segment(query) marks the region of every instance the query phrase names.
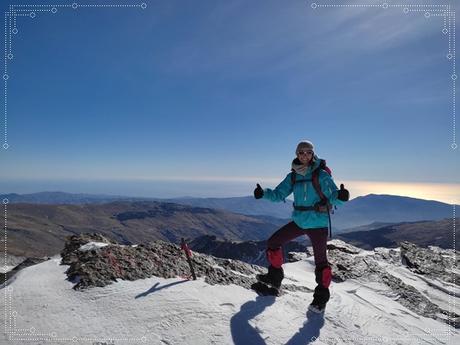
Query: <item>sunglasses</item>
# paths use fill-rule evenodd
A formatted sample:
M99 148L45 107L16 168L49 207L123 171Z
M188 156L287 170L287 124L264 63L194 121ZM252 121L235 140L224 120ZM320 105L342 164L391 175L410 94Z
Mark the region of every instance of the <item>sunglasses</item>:
M313 151L309 150L307 151L298 151L298 155L312 155L313 153Z

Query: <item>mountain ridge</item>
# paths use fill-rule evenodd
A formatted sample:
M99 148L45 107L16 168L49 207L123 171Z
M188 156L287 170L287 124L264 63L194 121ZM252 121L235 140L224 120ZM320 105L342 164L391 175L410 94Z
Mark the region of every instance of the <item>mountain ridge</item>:
M88 232L98 232L108 236L112 239L126 244L158 239L178 243L181 237L188 238L206 234L215 235L221 238L240 240L261 239L266 237L282 223L274 223L252 216L236 214L221 210L216 210L171 203L165 203L154 201L140 201L134 202L116 201L111 203L99 204L65 205L31 204L11 204L8 208L8 253L18 256L50 256L60 251L64 243L66 236Z
M338 207L332 215L332 225L338 233L350 228L365 226L375 222L396 223L411 221L438 220L453 216L453 205L437 201L420 199L408 197L383 194L370 194L357 197ZM120 199L116 196L96 196L93 200L85 193L81 199L72 194L64 193L68 198L63 197L59 199L72 203L84 203L84 201L92 200L96 203L108 203L105 197L110 198L109 202L124 201L136 202L149 201L170 202L178 204L215 209L252 216L266 216L286 220L291 219L292 205L290 201L278 203L273 203L267 200L256 200L251 196L223 198L190 198L192 197L163 199L151 198L135 198L129 197ZM46 203L52 199L42 199L34 193L25 198L35 198ZM22 199L17 198L9 202L16 203Z

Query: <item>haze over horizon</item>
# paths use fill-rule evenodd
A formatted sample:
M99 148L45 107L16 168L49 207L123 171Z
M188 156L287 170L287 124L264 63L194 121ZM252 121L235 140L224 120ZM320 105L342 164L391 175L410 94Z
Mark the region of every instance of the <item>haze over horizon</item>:
M108 180L66 181L60 179L51 181L23 181L8 182L0 181L0 194L7 194L11 193L26 194L41 192L53 192L57 191L70 193L99 194L134 197L169 198L192 197L218 197L216 198L251 196L256 182L262 183L264 187L273 188L279 183L277 179L239 181L225 180L221 181L195 180L140 180L136 181L128 180L112 181ZM371 181L337 181L337 183L345 183L351 194L351 199L370 194L381 194L412 197L413 198L438 201L450 204L460 204L460 184L451 184L395 183Z

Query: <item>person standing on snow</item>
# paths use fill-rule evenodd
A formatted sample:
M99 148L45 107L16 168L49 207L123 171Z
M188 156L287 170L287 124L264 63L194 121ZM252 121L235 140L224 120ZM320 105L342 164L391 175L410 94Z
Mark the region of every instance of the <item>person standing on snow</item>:
M268 273L263 275L257 275L257 280L278 290L284 277L282 265L284 261L283 257L282 246L293 239L306 234L309 238L313 247L315 266L315 279L317 283L309 309L318 312L323 311L330 297L329 287L332 276L331 267L327 259L327 245L329 214L331 207L349 200L349 193L342 184L340 190L336 186L324 161L318 158L314 153L314 145L309 141L301 141L296 148L296 157L292 163L292 170L280 184L274 189L262 189L258 183L253 195L257 199L263 198L275 202L284 201L290 194L294 192L294 209L292 215L292 221L279 229L268 239L266 254L269 262Z

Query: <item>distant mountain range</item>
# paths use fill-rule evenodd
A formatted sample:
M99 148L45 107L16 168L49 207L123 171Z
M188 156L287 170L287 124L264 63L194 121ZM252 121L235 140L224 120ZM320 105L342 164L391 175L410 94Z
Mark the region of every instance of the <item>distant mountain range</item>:
M397 247L401 241L409 241L421 247L426 247L431 245L440 247L446 249L453 249L455 244L455 249L459 250L460 247L458 241L453 240L458 237L458 231L460 223L457 217L455 220L455 227L453 218L437 221L409 222L384 226L373 230L356 231L338 234L336 237L361 248L370 250L379 247ZM454 236L454 228L455 229L455 238Z
M389 195L379 195L371 194L353 199L338 208L332 216L332 225L336 229L335 233L342 232L346 229L367 226L372 223L382 223L389 224L394 223L439 220L452 217L453 211L452 205L436 201ZM279 222L276 218L282 219L286 222L290 218L292 210L292 202L288 200L280 203L273 203L266 200L255 200L252 196L225 198L193 198L189 197L169 199L155 199L115 196L83 194L74 194L58 192L43 192L39 193L21 195L17 194L8 194L0 195L0 198L8 198L11 203L60 204L99 204L116 201L134 202L139 201L150 201L169 202L196 207L224 210L228 212L269 217L265 220Z
M4 194L0 194L0 199L8 199L9 203L22 203L45 204L88 204L105 203L122 200L125 201L131 201L154 200L149 198L118 196L106 195L90 194L76 193L78 194L55 191L52 192L42 192L27 194L20 194L14 193Z
M61 250L66 236L83 233L99 233L125 244L144 242L158 239L178 243L182 237L193 239L205 235L214 237L214 242L208 245L203 240L199 243L205 252L217 255L217 252L232 253L234 244L237 248L237 257L253 255L245 252L254 250L255 255L260 258L263 243L272 233L288 221L266 215L247 215L229 212L225 210L156 201L116 201L101 203L106 196L53 194L40 193L34 196L34 200L45 201L68 200L78 201L99 200L95 202L74 205L65 204L23 203L19 202L23 196L9 199L11 203L8 208L8 254L19 256L47 256L55 254ZM333 232L333 238L340 238L366 250L378 247L396 247L400 241L407 240L421 246L436 245L445 248L453 248L453 220L451 216L452 206L437 202L402 197L369 195L365 197L355 198L334 214L333 223L336 227L339 219L346 224L368 222L368 224L346 229L343 233ZM218 202L222 205L238 205L238 201L247 201L248 211L252 211L249 205L259 202L248 197L244 198L210 199L179 199L180 202L199 200L203 206L207 200L215 207ZM422 218L422 221L395 221L402 218ZM443 220L427 220L431 217L439 217L446 214ZM305 237L298 240L303 244L309 244ZM224 242L235 242L231 246ZM382 216L388 211L386 219ZM248 245L240 243L251 241ZM24 197L30 200L30 195ZM354 215L357 219L351 220Z
M251 215L261 215L270 216L283 219L290 219L293 207L292 204L292 200L287 200L284 202L276 203L263 199L256 200L253 196L246 196L244 197L214 198L184 198L166 199L169 201L199 207L205 207L217 209L223 209L235 213Z
M107 203L115 201L156 201L169 202L198 207L220 209L236 213L252 215L264 215L279 218L289 218L292 211L292 202L288 201L285 203L275 203L265 200L255 200L253 196L241 197L217 198L196 198L190 197L161 199L157 198L133 197L105 195L85 194L75 194L56 191L57 192L42 192L27 194L18 194L14 193L6 194L0 194L1 199L8 199L10 203L58 204L96 204Z
M334 217L335 226L341 229L351 228L368 224L375 222L390 223L394 223L439 220L453 217L453 205L431 200L426 200L407 197L388 195L379 195L372 194L361 197L357 197L338 208Z
M332 216L332 225L336 233L348 232L358 230L353 228L366 226L369 229L375 229L385 225L404 222L425 221L439 220L453 217L453 206L448 204L436 201L389 195L379 195L371 194L353 199L337 208ZM176 202L189 205L214 208L223 209L233 212L251 215L272 215L276 214L279 218L289 219L292 211L292 203L289 201L278 203L273 203L266 200L256 200L252 197L236 197L234 198L195 198L173 199ZM370 226L373 222L374 226Z
M99 233L124 244L138 243L157 239L178 243L182 237L193 238L203 235L214 235L221 239L234 240L263 240L285 222L281 220L266 221L266 217L248 216L224 211L163 202L149 201L130 202L122 201L103 204L64 205L24 204L26 203L11 204L8 208L8 253L17 256L49 256L60 252L66 236L84 233Z

